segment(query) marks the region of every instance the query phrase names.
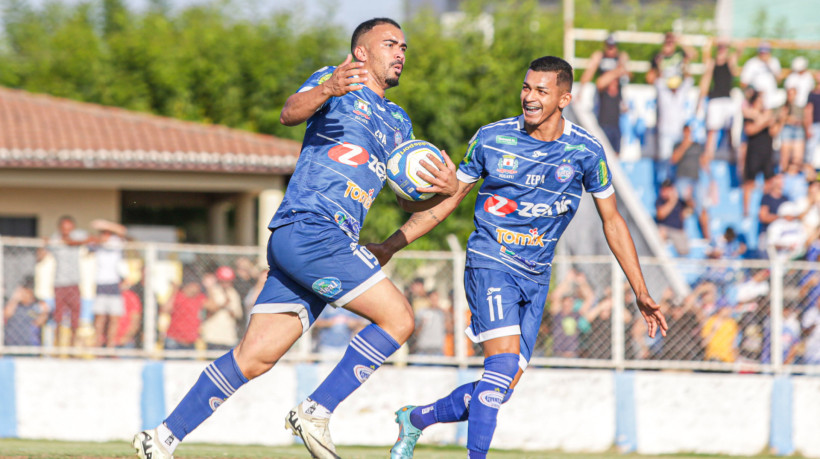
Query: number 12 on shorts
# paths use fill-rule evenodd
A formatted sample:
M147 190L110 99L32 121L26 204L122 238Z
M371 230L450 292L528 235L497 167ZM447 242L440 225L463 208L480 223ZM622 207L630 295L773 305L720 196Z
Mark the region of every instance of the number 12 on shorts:
M488 308L489 306L490 321L495 321L495 308L497 308L497 313L499 321L503 319L502 297L500 293L496 295L491 295L487 296ZM495 301L495 307L494 303Z

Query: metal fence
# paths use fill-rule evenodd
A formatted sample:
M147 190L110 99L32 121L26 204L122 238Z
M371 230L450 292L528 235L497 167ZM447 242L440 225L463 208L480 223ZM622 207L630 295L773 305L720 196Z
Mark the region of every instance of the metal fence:
M647 258L641 261L651 293L671 324L668 337L650 339L622 272L612 257L559 257L555 259L552 284L531 366L710 370L740 372L785 372L820 373L820 268L820 264L802 262L676 260L672 262L691 287L691 293L681 297L666 286L661 262ZM4 307L4 320L0 332L0 355L63 355L81 357L215 358L236 344L243 334L252 305L266 275L259 247L245 247L128 243L122 251L119 273L122 279L114 309L105 309L110 292L97 293L96 276L98 251L79 246L78 319L72 322L72 303L64 286L55 287L55 251L39 239L0 238L0 293ZM481 348L468 341L463 332L471 319L463 288L464 252L457 248L448 252L401 251L384 270L395 284L404 291L415 311L417 330L407 344L391 360L398 364L480 365ZM336 360L354 334L367 322L345 311L327 308L309 333L304 335L285 358L292 361Z

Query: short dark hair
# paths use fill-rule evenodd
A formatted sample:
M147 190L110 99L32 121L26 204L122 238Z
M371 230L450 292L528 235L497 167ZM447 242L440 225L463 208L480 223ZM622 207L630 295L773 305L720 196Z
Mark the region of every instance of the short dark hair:
M351 40L351 53L353 53L362 35L364 35L378 25L385 24L389 24L401 29L401 26L397 22L389 18L381 17L379 18L374 18L361 23L357 26L352 35Z
M561 58L553 56L545 56L534 60L530 63L529 70L540 72L556 72L557 75L556 80L558 85L561 86L566 87L567 92L571 92L573 80L573 70L570 64Z

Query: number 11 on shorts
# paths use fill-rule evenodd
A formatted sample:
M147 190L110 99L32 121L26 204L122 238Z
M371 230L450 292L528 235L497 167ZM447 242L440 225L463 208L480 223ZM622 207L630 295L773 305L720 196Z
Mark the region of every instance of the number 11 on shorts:
M500 294L487 296L487 300L489 308L490 322L495 321L495 313L494 309L497 308L498 319L503 320L502 298ZM496 304L494 308L493 304L494 300Z

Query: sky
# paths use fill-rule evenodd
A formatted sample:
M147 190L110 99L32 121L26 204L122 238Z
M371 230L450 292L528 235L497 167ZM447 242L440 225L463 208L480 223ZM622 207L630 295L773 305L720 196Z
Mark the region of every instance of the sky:
M389 17L401 22L404 18L404 0L382 0L378 1L370 0L230 0L232 4L236 4L242 13L258 17L264 17L279 11L294 11L308 19L315 18L324 18L329 10L333 12L333 21L343 26L347 32L351 33L357 24L374 17ZM174 9L183 9L189 6L209 3L214 0L164 0ZM124 0L131 10L140 11L146 9L151 0ZM29 0L30 5L39 6L49 1L55 1L67 4L76 4L89 0Z

